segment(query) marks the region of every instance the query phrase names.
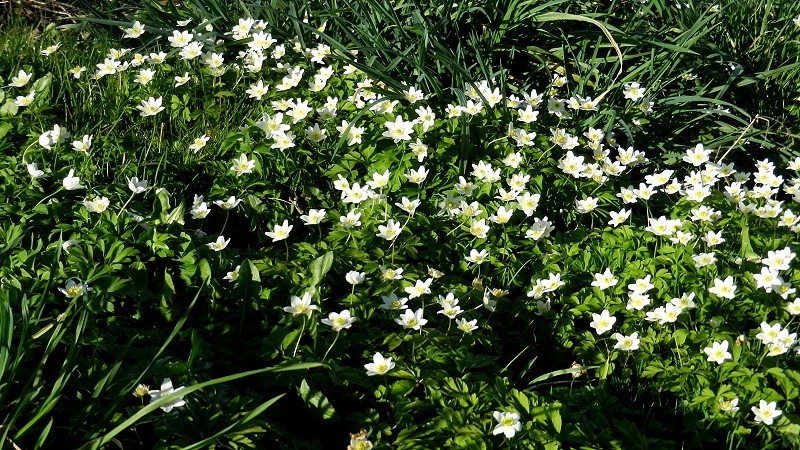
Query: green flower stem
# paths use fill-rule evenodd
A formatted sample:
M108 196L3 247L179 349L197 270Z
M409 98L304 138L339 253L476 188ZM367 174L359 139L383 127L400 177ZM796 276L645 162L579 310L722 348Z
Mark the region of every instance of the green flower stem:
M303 321L300 334L299 335L292 356L295 357L299 347L299 344L303 334L307 320L307 316L303 315Z
M332 343L325 353L322 359L321 363L324 363L329 353L336 343L340 334L340 331L337 331L336 334L334 341Z
M131 196L128 199L123 205L117 215L117 218L119 218L128 205L135 195L136 194L132 192Z

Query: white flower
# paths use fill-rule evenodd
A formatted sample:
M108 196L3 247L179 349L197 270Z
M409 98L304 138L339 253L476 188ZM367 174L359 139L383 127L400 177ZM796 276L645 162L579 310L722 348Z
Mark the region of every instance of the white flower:
M618 282L618 279L611 273L610 268L607 268L604 273L598 273L594 274L595 280L591 284L591 285L600 289L600 290L604 290L609 287L615 286Z
M12 76L12 81L8 86L19 87L24 87L31 79L33 75L33 72L27 73L23 70L19 70L18 75L16 76Z
M84 135L80 141L73 141L72 146L74 150L79 152L88 153L89 149L91 148L93 135Z
M252 84L246 91L250 98L255 98L259 100L266 94L268 93L269 86L263 84L263 80L259 79L259 80L256 84Z
M255 166L255 160L249 160L243 152L238 159L234 159L234 163L229 170L236 172L237 176L244 175L242 174L252 173Z
M133 23L131 27L124 29L125 33L122 38L137 38L144 34L145 30L143 25L138 20Z
M477 319L470 320L457 318L456 323L457 328L461 330L465 333L470 333L475 330L479 328L477 325Z
M401 233L403 229L400 224L396 222L391 218L386 225L378 225L379 232L376 236L390 241L395 239Z
M420 308L413 312L409 309L404 310L404 313L394 320L395 322L407 329L420 330L421 327L425 325L428 321L423 318L423 309Z
M204 135L195 139L194 139L192 144L190 144L189 149L196 153L205 146L210 138L210 137L204 134Z
M31 91L28 95L24 96L17 96L15 100L15 105L19 107L24 107L28 106L33 103L33 102L35 95L35 91Z
M70 169L68 175L63 179L62 184L66 190L72 190L85 189L85 186L81 185L79 177L74 176L74 169Z
M347 308L340 313L333 312L329 313L328 318L324 318L320 321L324 324L332 327L333 331L338 332L343 329L349 329L354 322L356 321L356 317L351 317L351 313Z
M162 382L160 390L150 390L149 394L151 398L151 403L154 403L162 398L179 391L185 388L185 386L174 388L170 378L165 378ZM170 412L174 407L180 407L185 405L185 401L183 400L183 396L180 396L171 401L171 402L161 406L161 409L166 412Z
M230 241L230 239L225 240L224 236L220 235L215 242L213 242L206 244L209 248L213 250L218 252L226 248Z
M343 227L347 229L361 225L360 216L361 218L361 213L354 209L348 212L347 216L340 216L340 221Z
M61 46L61 42L57 42L56 44L48 46L44 49L42 49L40 53L45 56L48 56L53 53Z
M274 242L288 238L289 234L293 228L293 225L288 225L288 220L284 220L283 224L281 225L276 224L274 227L272 232L265 232L265 235L272 238L272 242Z
M724 398L719 398L719 402L720 410L726 412L735 412L739 410L738 404L739 400L738 398L734 398L730 400L722 399Z
M469 256L465 257L465 260L468 262L480 265L487 260L489 254L487 250L485 249L479 251L476 249L471 249Z
M695 166L698 167L702 165L708 161L712 150L705 149L702 143L698 143L694 149L689 149L683 157L682 160Z
M172 47L181 48L186 46L192 41L193 37L192 33L188 31L183 31L173 30L173 35L167 38L169 42Z
M376 353L373 357L373 362L364 365L368 376L380 375L384 375L395 367L395 363L393 362L391 357L387 358L384 358L381 353Z
M241 199L237 199L234 195L225 200L215 200L213 203L221 208L225 210L230 210L235 208L241 201Z
M408 298L406 297L398 298L397 294L393 292L387 296L382 296L383 305L381 305L382 308L388 310L403 310L408 308L407 304Z
M50 177L43 170L39 170L36 163L25 163L28 172L33 179L36 179Z
M716 255L712 252L707 253L700 253L696 255L692 255L692 258L697 266L699 268L714 264L716 263Z
M600 314L593 313L592 315L593 319L589 326L595 329L596 334L600 335L608 331L612 328L616 321L616 317L610 315L608 310L604 309Z
M90 287L84 282L79 280L78 283L72 279L66 281L65 288L58 288L60 292L69 298L75 298L82 295L86 292L93 290L94 289Z
M184 72L186 73L182 76L175 76L174 78L175 82L174 87L178 87L183 85L187 83L191 78L188 72Z
M754 420L765 424L766 425L772 425L775 418L779 417L783 412L777 408L777 402L771 402L768 403L764 400L760 400L758 407L753 406L751 409L754 415Z
M90 199L88 198L83 201L84 206L86 207L89 212L101 213L107 210L110 204L110 200L106 197L94 197Z
M625 83L623 93L625 98L633 101L637 101L644 97L645 88L641 86L638 82L633 82L629 83Z
M352 285L356 285L360 284L364 282L366 277L366 273L357 271L349 271L345 276L345 280Z
M71 135L70 133L56 124L53 129L45 132L39 136L38 141L41 146L49 150L53 148L50 146L57 144L65 142Z
M147 191L149 188L147 181L143 180L139 181L138 177L132 177L128 179L128 186L131 191L135 194L139 194Z
M593 197L589 197L582 200L576 200L576 210L580 213L587 213L592 211L597 208L598 204L598 199Z
M411 183L420 184L425 181L429 173L425 166L420 166L417 170L412 169L409 174L404 174L404 177L408 179Z
M498 423L493 430L493 435L504 434L506 438L513 438L516 433L522 430L522 425L520 421L520 415L516 413L506 412L494 411L493 416Z
M324 218L326 213L326 209L310 209L307 215L301 215L300 218L304 223L306 225L315 225L320 223Z
M384 136L393 139L396 144L402 141L411 139L411 134L413 131L414 121L405 122L402 117L403 116L397 115L394 122L386 121L384 125L386 126L387 130L383 132L382 136Z
M74 78L79 79L81 75L85 70L86 72L86 67L84 66L76 66L68 70L73 76Z
M165 109L162 105L162 97L157 98L149 97L149 100L141 100L141 105L136 107L140 112L140 116L143 117L153 116Z
M234 282L238 279L241 266L237 265L235 269L231 272L227 272L226 276L222 279L229 281L227 282Z
M728 359L732 359L732 355L728 351L729 344L727 340L726 341L716 342L712 342L712 346L704 348L704 352L708 355L707 361L712 362L716 362L717 364L721 364Z
M630 351L637 350L639 347L640 341L638 337L638 332L635 332L628 336L625 336L619 333L615 333L614 337L617 341L614 348L625 351Z
M291 296L291 306L284 307L284 312L290 313L294 316L304 314L309 318L313 312L318 309L318 306L311 304L311 292L305 291L302 298L295 296Z
M201 203L194 204L191 209L190 213L193 219L203 219L208 216L211 211L206 202L199 202Z
M409 298L412 299L419 297L425 294L431 294L430 286L433 280L432 278L428 278L425 280L417 280L414 286L409 286L405 288L405 292L409 294Z
M734 283L734 279L732 276L728 276L725 280L715 278L714 283L714 287L708 289L709 293L717 295L717 296L729 299L733 299L735 296L735 292L737 287Z
M630 216L632 210L623 209L618 212L612 211L611 210L610 215L611 219L609 220L608 225L616 227L624 223Z

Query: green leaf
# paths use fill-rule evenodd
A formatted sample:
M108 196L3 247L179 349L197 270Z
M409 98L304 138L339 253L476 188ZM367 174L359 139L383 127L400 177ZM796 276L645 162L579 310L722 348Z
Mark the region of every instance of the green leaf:
M301 398L308 407L320 414L323 419L330 419L336 417L336 411L322 392L311 388L305 379L303 379L298 390Z
M321 281L324 276L330 269L332 265L334 255L331 250L322 256L314 260L310 265L310 269L312 277L310 286L313 287L317 286Z
M209 262L204 258L197 262L200 270L201 278L203 282L207 282L211 280L212 273L211 272L211 268Z
M0 123L0 139L2 139L13 127L11 123L5 122L4 123ZM0 102L2 102L2 99L0 99Z
M548 417L557 433L561 433L562 427L562 419L560 413L561 404L558 401L548 406L547 413Z
M40 78L34 82L32 86L33 90L39 94L45 92L49 87L52 81L53 76L52 73L47 73L46 75Z
M0 115L8 115L12 116L16 115L18 111L18 107L16 104L14 99L9 98L1 108L0 106Z

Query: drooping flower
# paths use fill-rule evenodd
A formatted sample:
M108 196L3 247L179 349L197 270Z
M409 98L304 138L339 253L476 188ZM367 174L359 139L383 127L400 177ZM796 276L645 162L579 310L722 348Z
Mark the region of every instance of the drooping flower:
M360 284L364 282L366 277L366 273L357 271L349 271L345 276L345 280L352 285L356 285Z
M149 188L147 180L139 180L138 177L132 177L128 179L128 187L134 194L138 194L146 192Z
M44 171L38 168L36 163L25 163L28 172L33 179L36 179L50 177Z
M79 177L74 176L74 169L70 169L68 175L63 179L62 184L66 190L72 190L85 189L85 186L81 185Z

